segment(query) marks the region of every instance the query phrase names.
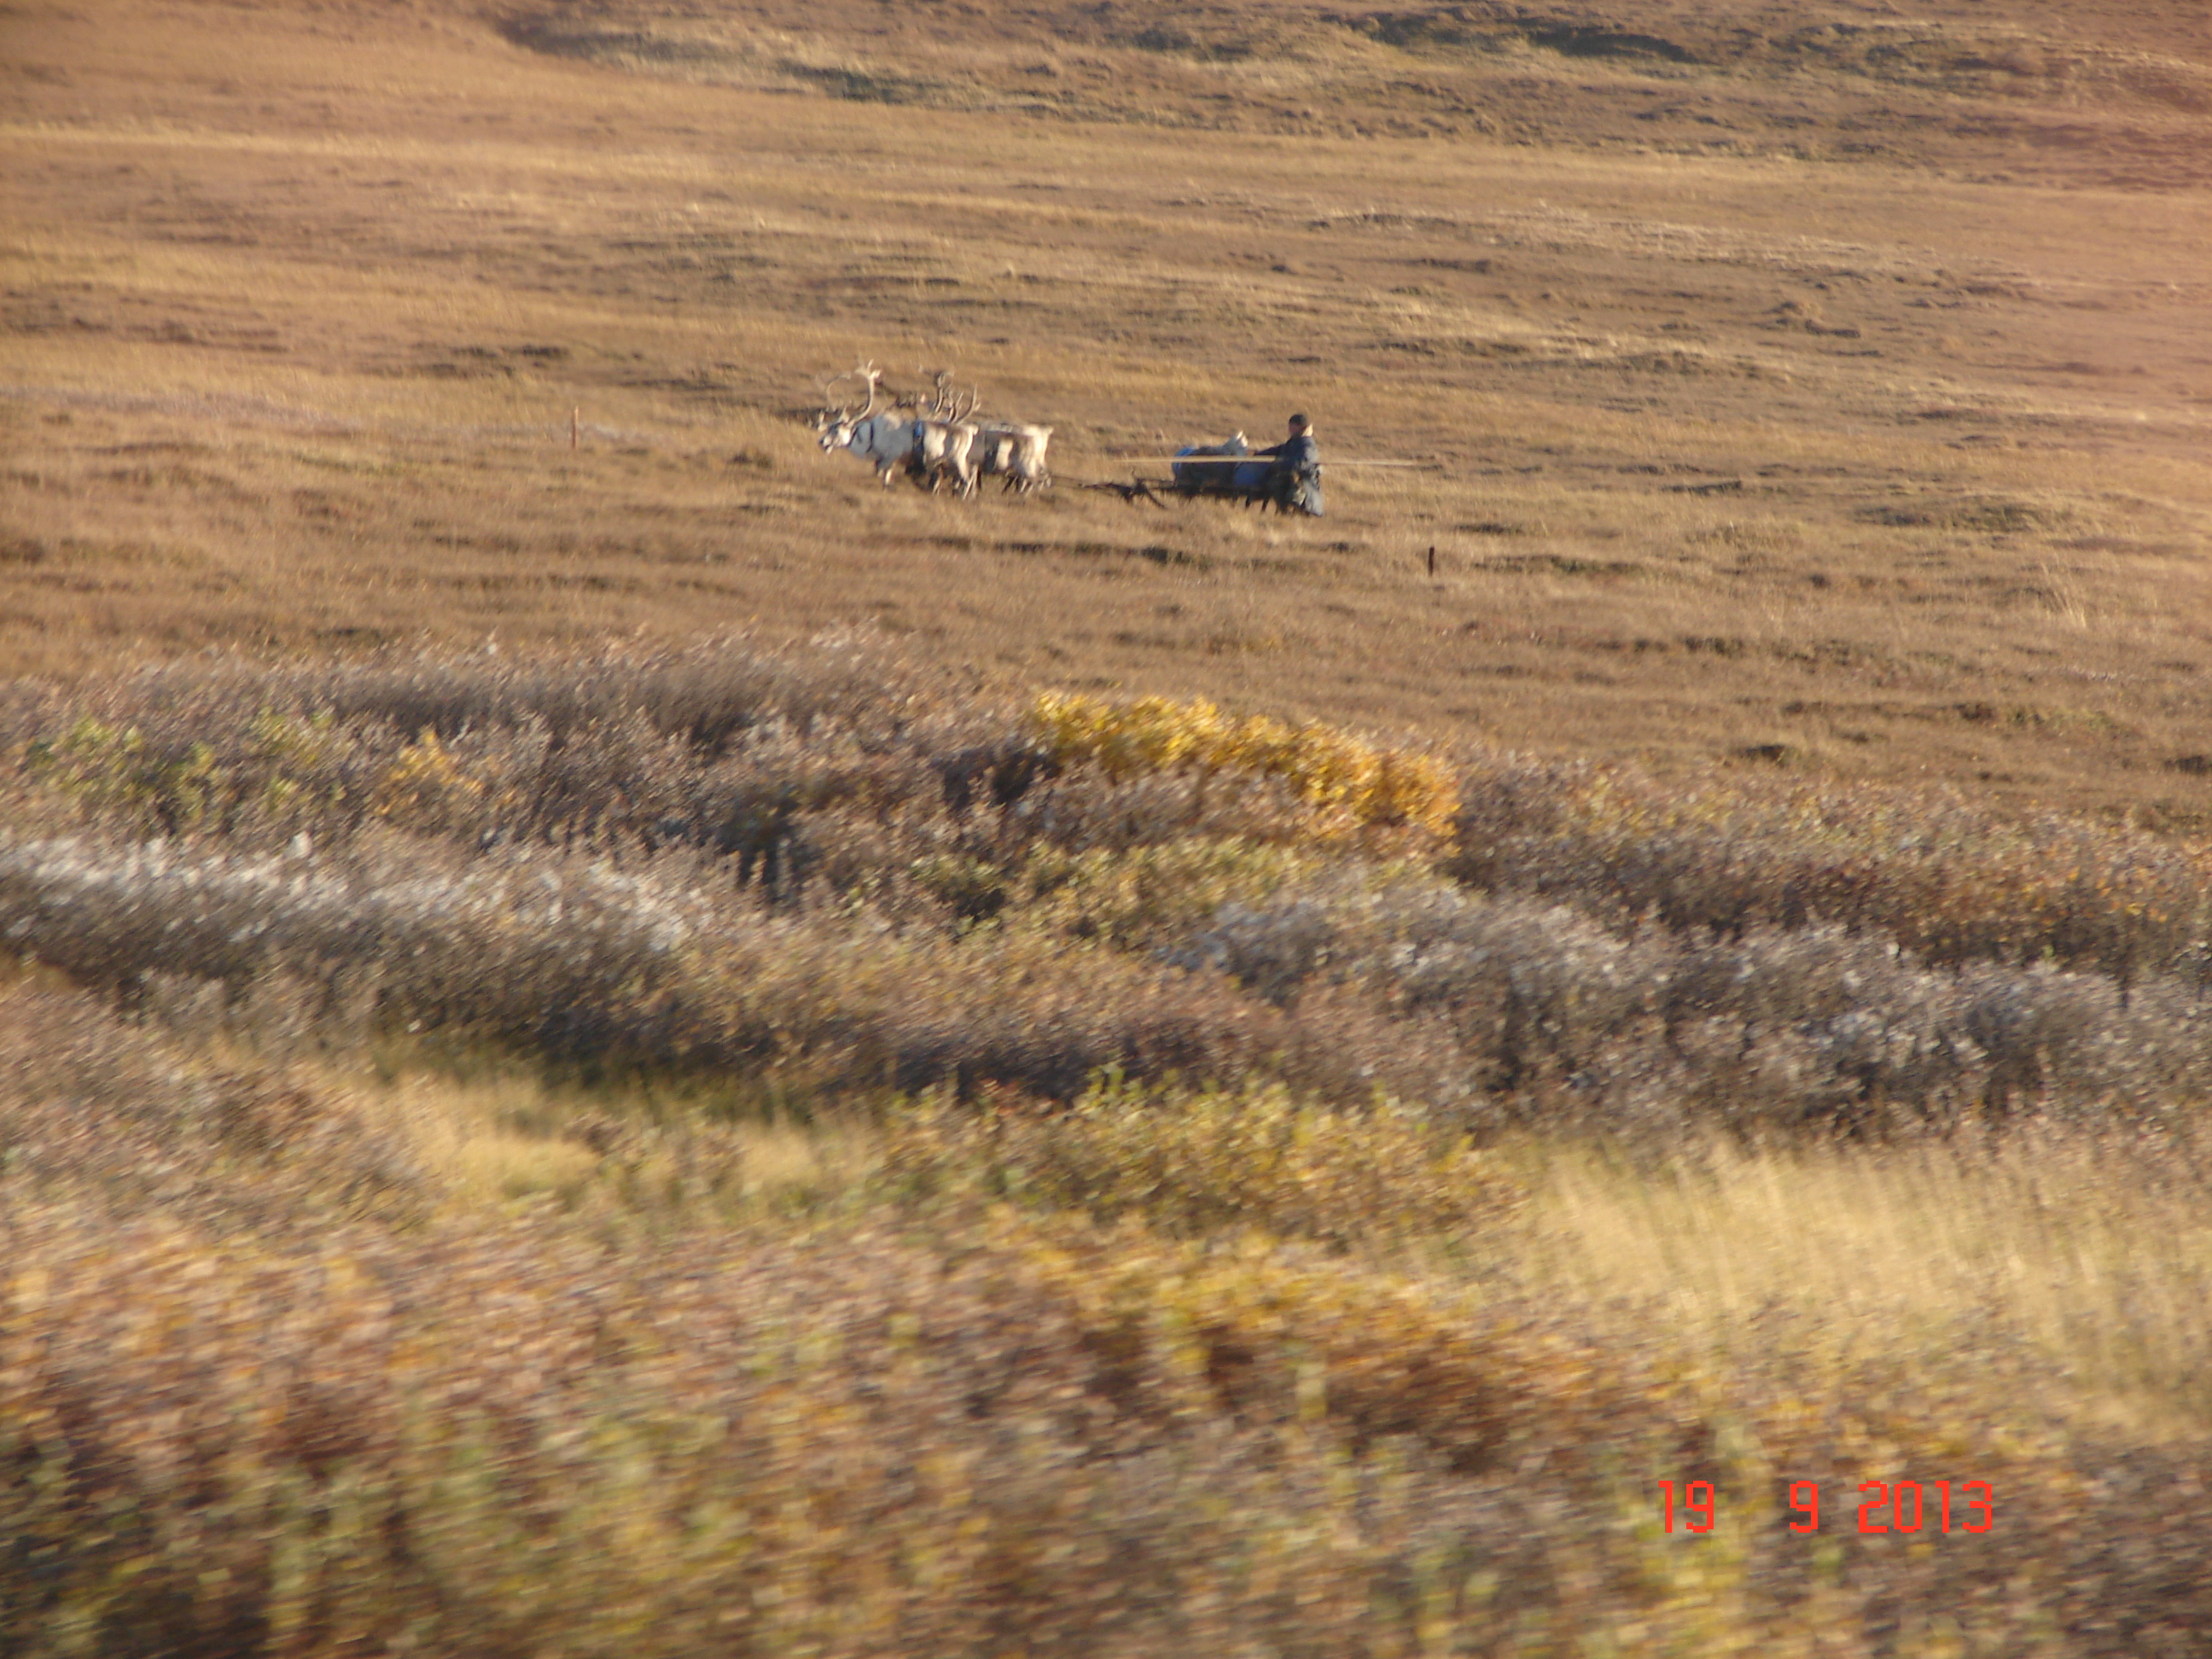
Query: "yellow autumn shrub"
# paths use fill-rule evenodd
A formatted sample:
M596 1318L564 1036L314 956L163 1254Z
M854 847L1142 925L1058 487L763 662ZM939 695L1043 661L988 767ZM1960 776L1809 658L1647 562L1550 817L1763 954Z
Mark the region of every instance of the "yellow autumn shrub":
M1154 696L1121 705L1073 694L1046 692L1032 703L1030 717L1054 759L1094 763L1116 778L1188 767L1206 772L1241 773L1280 779L1317 814L1321 831L1349 828L1411 826L1439 836L1449 834L1458 806L1457 789L1449 768L1426 756L1367 743L1317 722L1292 725L1262 715L1237 717L1203 700L1180 703Z
M513 799L495 772L473 773L441 742L434 730L426 726L414 741L402 748L378 780L372 803L374 813L406 827L423 830L450 830L471 823L489 808L495 809Z

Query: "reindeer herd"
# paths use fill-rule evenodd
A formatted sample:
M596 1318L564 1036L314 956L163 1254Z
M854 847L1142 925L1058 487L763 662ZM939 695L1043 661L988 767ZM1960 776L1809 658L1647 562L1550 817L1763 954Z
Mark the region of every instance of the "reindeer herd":
M935 492L949 481L959 495L972 496L982 476L1000 477L1003 489L1024 493L1051 483L1044 459L1053 428L1024 423L976 420L981 395L954 391L949 372L939 372L933 392L894 398L886 409L878 411L883 374L872 361L821 384L825 404L813 421L824 453L842 448L872 465L885 487L902 472ZM846 380L864 383L866 400L858 410L841 406L831 398L831 387Z

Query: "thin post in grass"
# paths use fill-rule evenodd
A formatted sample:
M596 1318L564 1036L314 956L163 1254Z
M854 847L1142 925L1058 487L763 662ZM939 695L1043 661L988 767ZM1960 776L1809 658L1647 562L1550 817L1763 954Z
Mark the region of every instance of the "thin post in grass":
M580 438L580 406L572 406L569 432L569 445L572 453L578 449Z

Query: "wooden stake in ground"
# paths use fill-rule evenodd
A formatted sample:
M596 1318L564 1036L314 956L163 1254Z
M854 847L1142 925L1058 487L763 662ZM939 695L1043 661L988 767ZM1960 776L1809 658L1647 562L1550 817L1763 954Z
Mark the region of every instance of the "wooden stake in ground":
M578 448L580 434L580 406L572 406L570 428L570 447L573 453Z

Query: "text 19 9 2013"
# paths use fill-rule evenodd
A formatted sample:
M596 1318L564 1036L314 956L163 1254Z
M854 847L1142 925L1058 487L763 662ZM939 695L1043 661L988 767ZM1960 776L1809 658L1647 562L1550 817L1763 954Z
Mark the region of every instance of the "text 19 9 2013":
M1956 1483L1945 1480L1924 1482L1867 1480L1858 1486L1857 1530L1862 1533L1990 1533L1995 1525L1994 1490L1990 1481L1973 1480ZM1715 1488L1710 1481L1692 1480L1683 1485L1679 1509L1684 1527L1691 1533L1710 1532L1716 1523L1718 1505ZM1790 1485L1790 1508L1799 1516L1789 1524L1791 1531L1808 1534L1820 1530L1820 1491L1817 1481L1797 1481ZM1678 1508L1675 1481L1661 1480L1664 1530L1675 1532Z

